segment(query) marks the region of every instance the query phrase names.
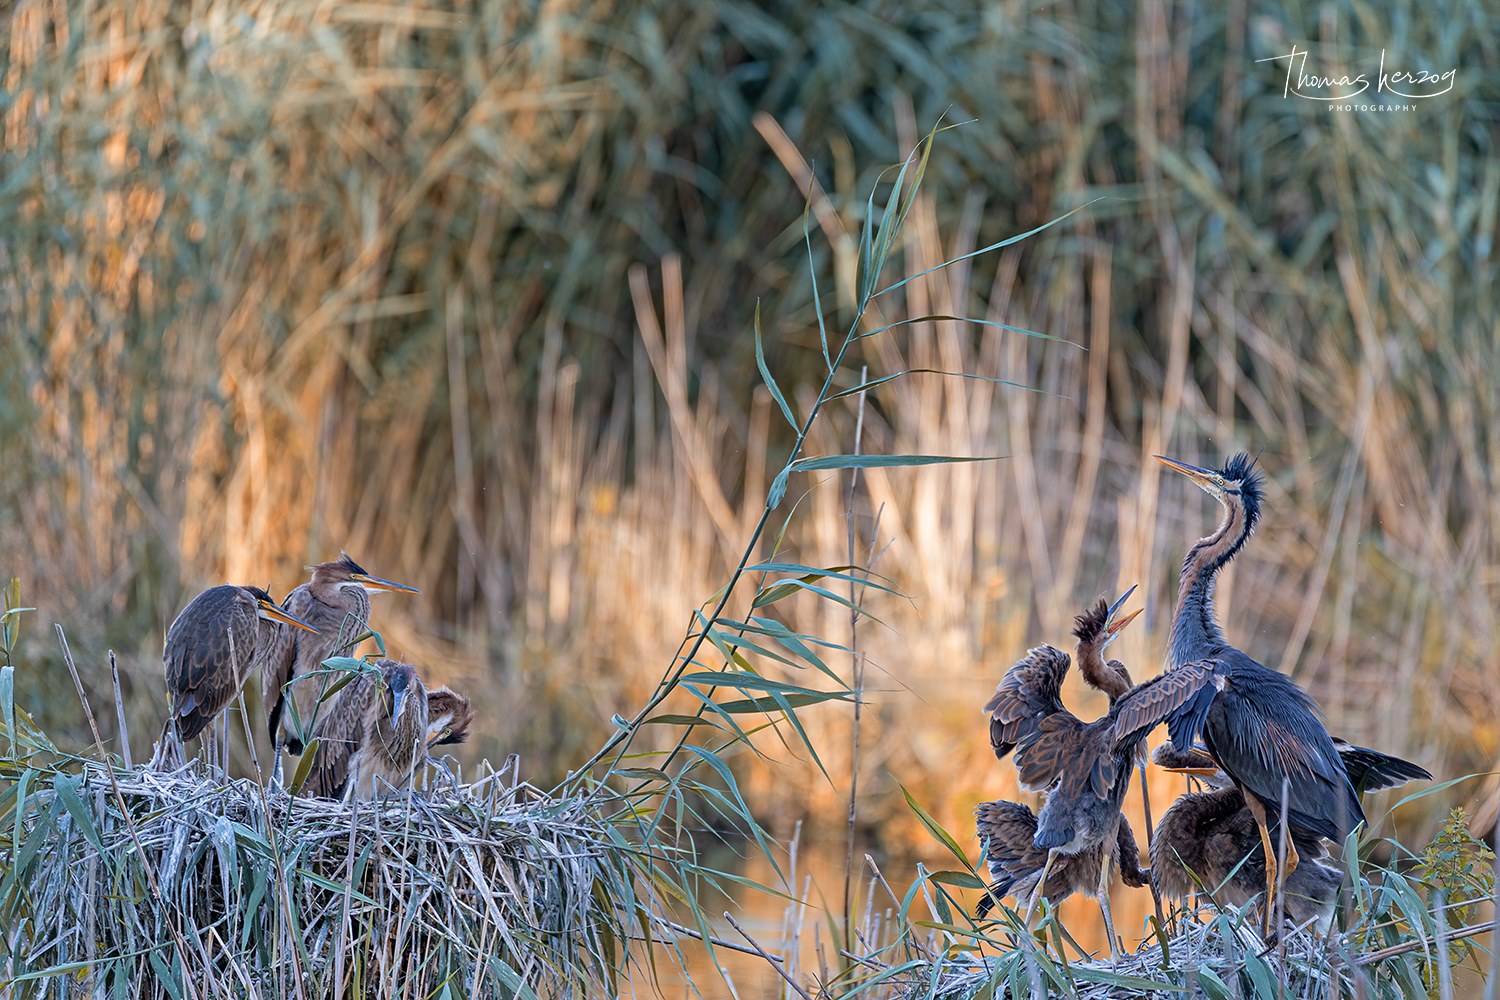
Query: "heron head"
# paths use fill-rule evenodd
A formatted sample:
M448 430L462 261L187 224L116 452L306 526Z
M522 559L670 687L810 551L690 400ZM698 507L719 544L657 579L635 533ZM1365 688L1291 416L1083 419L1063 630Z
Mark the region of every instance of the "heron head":
M1262 477L1255 469L1255 461L1249 454L1241 452L1231 456L1222 468L1216 470L1203 468L1161 455L1153 456L1162 464L1186 477L1227 508L1238 506L1244 510L1247 518L1252 523L1258 516L1262 500Z
M370 593L388 592L421 593L418 588L371 575L345 552L341 550L340 559L304 567L312 573L312 582L341 588L345 587L361 589Z
M258 587L251 586L243 589L249 592L256 605L256 614L259 619L288 625L316 634L318 630L306 622L290 614L277 604L267 591Z
M1139 609L1126 615L1117 617L1121 608L1138 587L1134 585L1112 604L1107 605L1102 597L1084 613L1076 617L1073 635L1083 643L1093 643L1100 652L1121 635L1123 631L1144 609Z
M474 717L474 711L469 699L445 686L428 689L427 694L429 720L427 730L428 746L462 743L468 739L469 727Z
M398 723L407 708L407 698L410 687L410 679L406 671L397 670L391 671L386 680L390 697L389 705L392 724Z

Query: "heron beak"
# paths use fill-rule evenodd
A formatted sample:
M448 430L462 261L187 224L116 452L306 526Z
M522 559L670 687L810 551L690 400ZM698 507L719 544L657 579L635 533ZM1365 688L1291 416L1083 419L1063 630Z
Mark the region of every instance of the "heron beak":
M1112 620L1121 607L1138 588L1138 585L1133 585L1107 609L1106 620Z
M1112 641L1118 637L1130 623L1143 613L1144 609L1138 609L1117 620L1111 621L1106 627L1106 643Z
M399 721L406 708L407 692L407 688L402 688L393 692L394 700L394 708L392 718L393 727Z
M354 581L360 583L368 592L381 592L388 591L417 594L422 593L418 588L362 573L356 573L351 575Z
M318 630L306 622L288 613L273 602L265 600L259 600L259 615L263 618L276 621L318 635Z
M1155 455L1154 458L1169 468L1186 476L1201 487L1206 488L1218 488L1215 479L1219 474L1213 470L1206 469L1186 463L1161 455Z
M1211 777L1221 773L1219 768L1211 767L1174 767L1161 769L1169 773L1180 774L1201 777Z

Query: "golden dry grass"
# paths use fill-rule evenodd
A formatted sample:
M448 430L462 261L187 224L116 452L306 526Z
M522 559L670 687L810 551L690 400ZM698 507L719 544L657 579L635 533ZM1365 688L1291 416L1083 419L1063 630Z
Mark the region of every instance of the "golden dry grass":
M1153 452L1206 460L1242 446L1263 454L1272 509L1220 598L1232 638L1309 686L1343 735L1418 759L1442 776L1493 768L1500 753L1496 599L1500 581L1495 229L1494 82L1466 69L1451 97L1408 117L1334 116L1288 105L1253 62L1293 38L1380 44L1352 7L1302 21L1158 4L1133 23L1081 4L1019 29L955 2L944 18L887 25L859 3L768 19L750 5L473 4L439 9L266 0L258 4L121 2L75 13L59 2L20 2L0 22L5 137L0 206L0 429L6 441L0 536L46 620L96 624L75 642L93 658L120 647L138 733L161 712L158 650L165 623L197 587L225 579L293 587L303 563L344 546L378 572L423 586L421 600L377 606L393 645L472 693L485 719L477 753L517 751L540 776L558 776L650 691L688 617L738 556L786 442L774 404L756 389L749 323L759 296L774 364L795 405L806 406L817 341L798 207L810 196L824 310L846 321L854 298L854 242L873 175L949 104L979 122L946 134L895 266L909 274L1107 195L1069 223L1001 253L921 278L879 304L883 318L962 313L1050 333L1077 347L946 321L863 342L871 377L920 367L1004 377L1039 391L915 375L874 393L861 432L863 451L1006 456L999 463L867 473L856 496L856 546L913 599L873 601L859 640L869 659L860 820L888 847L921 840L891 781L922 788L945 824L962 830L973 802L1010 791L991 766L976 711L1001 671L1031 642L1060 638L1083 601L1139 581L1149 612L1120 650L1139 674L1154 672L1182 551L1211 521L1207 501L1157 473ZM1443 19L1409 4L1403 46L1435 66L1494 64L1478 5ZM802 563L850 563L844 480L831 475L807 495L786 546ZM766 814L842 817L841 793L794 761L745 769L746 788ZM847 713L807 713L832 775L850 771ZM844 642L848 617L808 604L790 623ZM813 451L849 450L853 402L813 439ZM31 691L56 727L74 718L69 700Z

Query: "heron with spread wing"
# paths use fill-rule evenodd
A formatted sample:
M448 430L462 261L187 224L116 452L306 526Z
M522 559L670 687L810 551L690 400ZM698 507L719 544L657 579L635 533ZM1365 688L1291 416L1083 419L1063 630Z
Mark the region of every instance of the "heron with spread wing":
M1025 834L1026 820L1012 807L980 806L979 833L988 850L998 886L1014 891L1024 858L1043 856L1039 875L1030 882L1027 917L1051 884L1050 871L1065 857L1074 870L1081 856L1088 856L1093 891L1100 904L1113 955L1117 947L1108 896L1113 866L1127 864L1116 853L1127 839L1119 830L1125 823L1120 810L1146 734L1161 722L1176 718L1178 727L1193 727L1213 699L1215 678L1208 668L1191 668L1163 675L1115 696L1106 716L1085 724L1062 707L1061 685L1070 665L1068 655L1049 645L1037 647L1007 673L986 709L991 718L991 740L998 757L1014 749L1021 787L1048 795L1031 833L1030 851L1012 838ZM1138 869L1138 860L1132 852L1128 865ZM1130 618L1114 625L1115 635ZM1133 833L1127 837L1134 852Z

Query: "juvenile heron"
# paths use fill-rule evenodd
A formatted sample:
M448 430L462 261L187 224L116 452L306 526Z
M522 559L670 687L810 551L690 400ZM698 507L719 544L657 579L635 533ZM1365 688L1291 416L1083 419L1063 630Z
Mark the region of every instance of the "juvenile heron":
M1196 775L1212 790L1181 796L1167 812L1151 837L1151 883L1164 896L1178 900L1194 892L1203 892L1220 905L1242 906L1254 899L1264 900L1266 856L1254 819L1243 795L1204 750L1179 751L1169 743L1156 748L1151 761L1172 771ZM1322 841L1292 834L1302 862L1286 876L1283 887L1285 915L1296 925L1312 924L1318 934L1327 933L1342 872L1330 863ZM1351 781L1360 793L1396 786L1415 779L1431 777L1426 770L1408 761L1341 741L1335 741Z
M1093 859L1094 893L1100 904L1113 955L1117 948L1108 896L1112 864L1125 862L1116 857L1120 808L1147 732L1170 717L1182 719L1177 725L1194 725L1213 698L1215 677L1204 667L1188 667L1153 678L1114 699L1106 716L1084 724L1061 705L1060 687L1069 665L1068 655L1046 644L1036 648L1008 672L986 709L991 716L991 740L998 757L1015 747L1021 787L1048 794L1031 839L1031 847L1046 854L1026 907L1028 919L1048 881L1051 868L1062 859L1086 855ZM1007 844L1006 851L1019 854L1023 845ZM1000 840L992 828L989 843ZM1021 830L1018 821L1007 829Z
M1027 806L1007 801L983 802L976 809L976 825L980 841L986 852L990 874L994 880L976 907L975 915L979 920L986 917L997 899L1011 894L1018 901L1030 899L1037 889L1049 852L1033 845L1037 830L1037 818ZM1077 892L1097 893L1100 868L1106 864L1104 840L1087 851L1055 859L1040 895L1055 906ZM1122 881L1129 886L1137 888L1147 885L1150 874L1139 868L1139 849L1130 825L1122 815L1117 829L1115 851Z
M1183 563L1169 648L1167 676L1189 663L1212 662L1220 687L1199 727L1174 725L1173 741L1184 750L1198 728L1211 755L1243 795L1259 832L1264 855L1266 898L1272 900L1278 872L1270 826L1278 823L1284 793L1287 803L1286 877L1294 873L1299 860L1298 845L1320 837L1340 841L1365 819L1359 800L1313 700L1286 676L1263 665L1228 642L1216 619L1212 599L1216 575L1243 547L1259 521L1262 501L1261 478L1248 454L1236 454L1220 470L1205 469L1159 455L1158 461L1187 477L1221 504L1225 516L1216 530L1193 545ZM1274 907L1267 905L1267 932Z
M201 592L180 612L168 630L163 651L169 702L169 716L154 760L157 766L172 766L180 762L180 743L198 736L239 693L250 673L281 656L294 642L295 629L316 636L317 628L276 604L268 592L255 586L218 585Z
M474 711L469 699L445 686L427 689L428 712L427 743L429 749L434 746L458 744L467 741L470 726L474 718Z
M366 630L371 609L370 594L382 592L421 593L417 588L370 575L346 553L341 552L339 559L310 566L311 580L294 589L285 602L288 610L316 626L318 635L303 637L261 665L261 686L263 701L268 708L268 732L279 761L279 747L284 746L295 755L303 752L300 734L292 731L283 718L287 691L291 692L295 714L300 726L311 726L321 693L332 679L328 676L310 677L328 657L352 654L356 644L352 642Z
M1065 711L1060 696L1062 683L1071 664L1069 656L1048 644L1034 649L1007 671L983 711L991 716L990 729L991 744L997 758L1002 760L1018 746L1034 741L1039 731L1040 720L1053 713ZM1136 588L1132 587L1112 605L1106 606L1102 598L1075 621L1076 653L1082 675L1087 683L1109 695L1112 702L1131 687L1130 677L1123 664L1116 660L1104 662L1102 653L1141 612L1135 611L1121 618L1114 617Z
M325 715L315 724L312 735L318 747L306 790L313 796L371 800L388 790L400 790L410 785L419 764L425 759L429 734L429 700L422 682L413 665L385 658L374 665L379 673L364 672L337 694Z

